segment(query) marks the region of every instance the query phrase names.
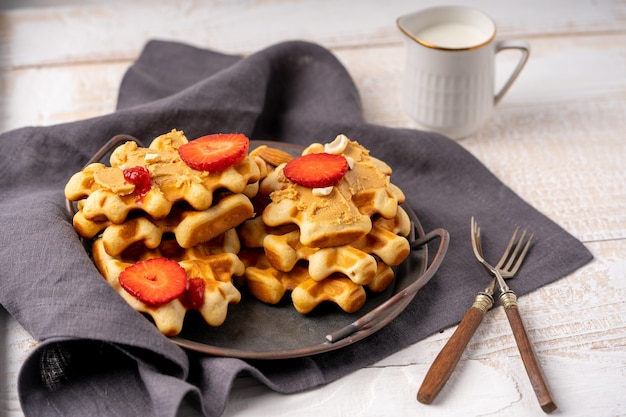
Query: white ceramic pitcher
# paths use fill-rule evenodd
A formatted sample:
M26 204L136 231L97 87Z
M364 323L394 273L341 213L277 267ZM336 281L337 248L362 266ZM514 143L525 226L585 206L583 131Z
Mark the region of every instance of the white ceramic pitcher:
M454 139L466 137L477 131L491 115L495 106L509 89L527 62L530 52L530 44L522 40L495 40L496 26L492 19L480 11L472 8L460 6L441 6L423 10L397 18L397 25L406 38L406 59L403 83L403 104L406 112L423 128L444 134ZM495 93L495 55L505 49L515 49L521 52L517 65L499 91Z

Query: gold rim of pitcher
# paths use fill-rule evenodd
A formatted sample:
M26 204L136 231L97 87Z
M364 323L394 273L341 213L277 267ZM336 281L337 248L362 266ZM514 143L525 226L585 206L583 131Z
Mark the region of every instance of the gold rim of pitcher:
M407 36L413 40L426 47L433 49L445 51L463 51L474 50L479 49L489 44L495 39L496 35L496 30L494 30L490 37L485 41L479 44L467 47L443 47L435 45L420 39L412 33L405 29L400 22L403 17L399 17L396 21L398 28Z

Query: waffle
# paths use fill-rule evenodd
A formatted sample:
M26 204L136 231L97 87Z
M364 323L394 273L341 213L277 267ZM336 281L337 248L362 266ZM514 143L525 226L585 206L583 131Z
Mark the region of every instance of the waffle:
M395 217L398 204L404 202L405 196L399 188L390 182L391 168L383 162L370 156L368 151L356 142L345 139L341 153L352 161L352 167L338 184L332 188L329 195L322 196L316 195L318 190L294 184L283 175L284 164L280 165L261 182L260 193L264 195L270 195L272 202L263 210L263 221L269 226L276 226L294 223L299 227L301 234L301 242L306 246L322 248L349 244L370 232L372 226L371 221L372 216L379 215L388 219ZM324 144L313 144L303 151L303 155L324 152Z
M288 226L281 229L268 227L264 224L261 216L246 222L239 228L239 234L244 245L251 248L263 248L269 264L278 271L289 272L301 261L307 261L310 276L318 281L338 272L348 277L357 284L368 285L378 272L378 264L382 263L391 266L399 265L408 255L410 248L406 237L410 229L410 221L405 211L400 206L394 219L377 218L374 222L369 234L361 237L350 244L324 248L314 248L302 244L299 229L289 230Z
M220 326L226 318L229 305L238 303L242 295L232 282L232 276L243 275L245 266L235 253L238 249L238 241L235 230L231 231L209 242L187 249L181 248L174 241L163 242L161 246L153 249L140 248L136 246L119 256L111 256L105 249L103 239L99 238L93 242L92 251L94 262L105 279L118 294L135 310L150 316L159 330L166 335L176 335L181 331L186 313L190 308L184 302L182 296L159 306L148 305L127 292L120 284L118 277L122 271L139 261L162 257L175 260L185 271L188 277L199 278L205 281L204 302L198 311L210 326Z
M246 263L245 276L245 283L249 292L259 300L268 304L278 304L287 292L291 292L291 299L294 307L299 313L304 314L310 313L320 304L324 302L332 302L348 313L354 312L361 308L367 298L364 288L344 276L338 275L330 276L323 280L318 281L311 278L306 267L298 264L287 273L273 268L262 251L252 251L242 257Z
M182 131L173 130L168 133L155 138L148 148L139 147L135 142L129 141L115 149L110 158L111 167L100 163L93 163L71 177L65 188L65 197L71 201L77 201L80 214L78 218L77 230L88 238L92 237L99 232L98 227L123 223L132 211L141 211L156 219L162 219L168 216L174 204L184 202L196 211L205 211L214 205L214 196L219 192L226 191L251 197L256 194L264 166L253 158L247 157L240 162L220 172L214 173L192 169L181 160L177 151L180 146L188 142ZM135 186L125 180L123 170L130 167L144 167L150 172L151 188L141 196L137 194Z
M203 211L183 210L175 207L165 219L156 219L146 216L135 217L121 224L112 224L105 228L102 234L103 244L108 254L115 256L120 254L128 247L138 242L142 242L147 248L154 248L160 245L163 236L173 235L179 245L183 248L191 248L212 239L233 228L254 215L254 209L249 199L241 194L231 194L222 198L218 205Z

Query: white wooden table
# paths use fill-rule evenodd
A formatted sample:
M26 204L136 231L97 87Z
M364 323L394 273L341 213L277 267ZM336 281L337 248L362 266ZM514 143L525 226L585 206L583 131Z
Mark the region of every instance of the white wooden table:
M489 121L476 135L459 142L523 198L585 243L596 258L592 263L557 282L521 298L520 308L559 409L555 416L626 416L626 2L622 0L533 0L510 2L495 0L455 0L484 10L497 21L499 38L525 38L532 43L530 62ZM399 92L404 56L403 40L394 22L399 15L439 3L434 0L339 1L327 0L188 1L180 0L3 1L2 8L18 7L0 11L0 132L27 125L49 125L113 112L121 76L150 38L177 40L222 52L247 54L283 40L302 39L313 41L332 50L351 73L360 91L367 121L393 127L416 127L401 109ZM502 307L488 313L448 384L433 405L419 404L414 398L428 368L454 329L448 329L362 370L319 389L290 396L277 395L248 378L238 379L225 415L237 417L259 415L288 416L541 416ZM20 365L37 343L1 308L0 313L0 416L23 416L15 388ZM514 56L501 56L503 68L514 61Z

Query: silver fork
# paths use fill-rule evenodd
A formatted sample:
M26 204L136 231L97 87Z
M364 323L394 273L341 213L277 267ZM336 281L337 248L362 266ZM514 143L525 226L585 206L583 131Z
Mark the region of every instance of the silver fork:
M466 313L453 334L435 359L426 375L417 395L417 401L426 404L432 403L452 374L471 338L481 323L485 314L494 304L493 292L498 278L494 278L489 285L482 291L477 293L473 303ZM524 240L527 232L524 230L518 240L519 227L517 228L511 238L502 256L495 267L500 270L502 278L512 278L518 271L530 246L533 236L532 234L524 245ZM474 232L475 223L472 217L472 236Z
M499 300L504 309L508 319L523 362L530 381L540 405L543 411L547 413L554 411L557 407L552 398L533 348L524 325L518 308L517 297L515 293L510 289L504 280L504 275L509 273L507 267L509 263L503 267L499 263L495 267L490 264L483 258L480 229L472 216L471 230L472 228L472 245L475 256L482 265L494 276L500 290ZM526 253L533 235L531 235L520 256L523 259ZM519 265L522 261L518 261L515 265ZM521 241L525 234L525 231L520 239Z

